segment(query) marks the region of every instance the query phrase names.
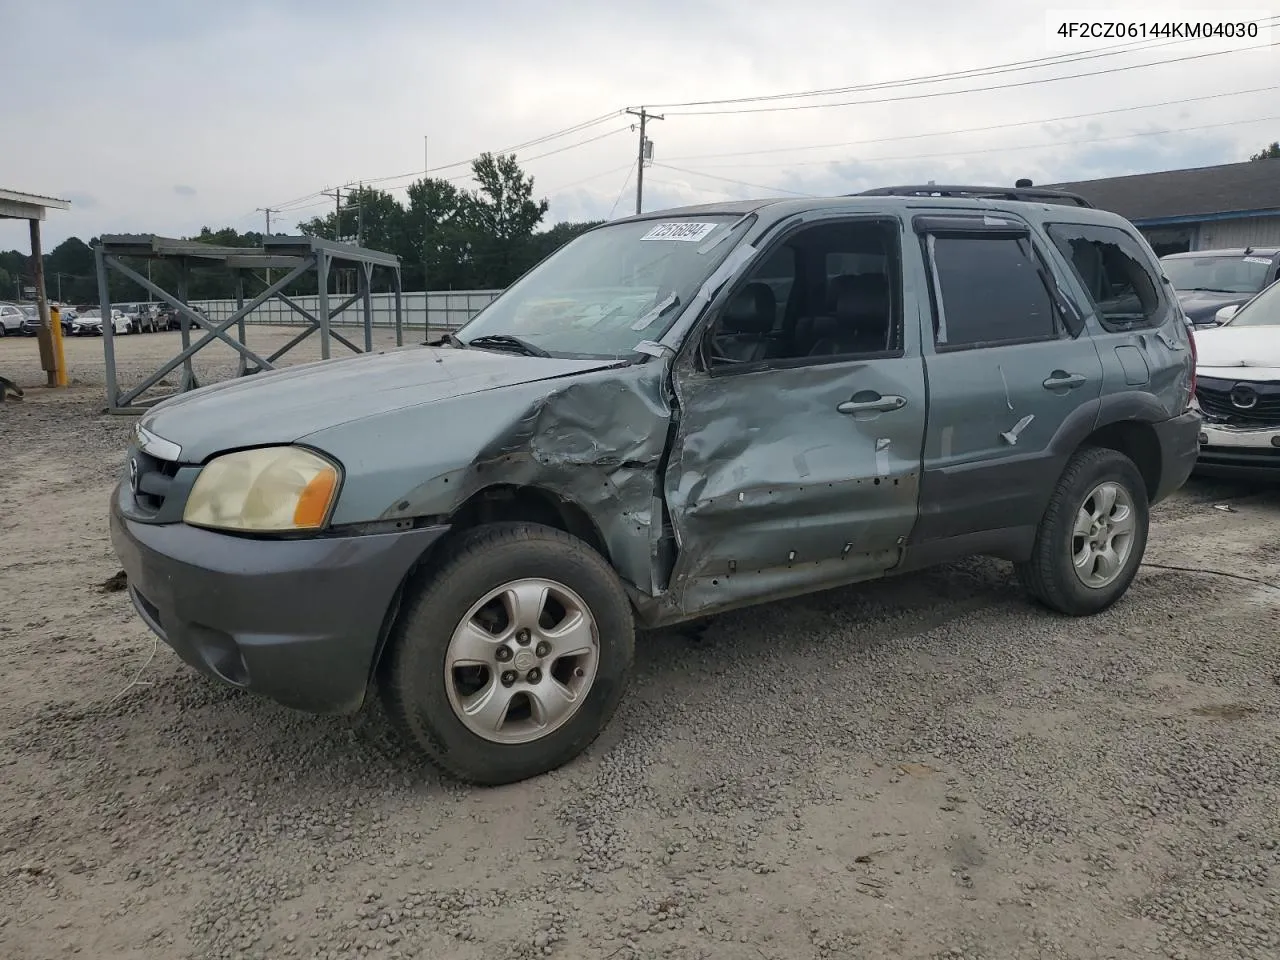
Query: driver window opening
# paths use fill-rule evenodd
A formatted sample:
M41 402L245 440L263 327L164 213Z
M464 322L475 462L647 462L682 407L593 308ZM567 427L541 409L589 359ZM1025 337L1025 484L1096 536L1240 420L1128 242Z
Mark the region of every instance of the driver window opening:
M805 228L788 237L753 268L731 297L710 331L706 354L709 367L717 369L746 364L794 361L822 362L833 359L895 355L902 350L901 275L897 223L863 221L822 224Z

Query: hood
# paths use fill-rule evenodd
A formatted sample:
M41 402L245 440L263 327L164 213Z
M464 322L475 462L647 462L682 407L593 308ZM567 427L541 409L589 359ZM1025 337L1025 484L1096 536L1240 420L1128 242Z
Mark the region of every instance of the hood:
M1204 291L1178 291L1177 296L1180 304L1188 319L1194 324L1210 324L1215 322L1214 316L1221 308L1235 304L1242 305L1252 298L1253 294L1219 293Z
M334 360L315 362L216 383L163 401L142 417L139 423L155 434L181 446L183 462L200 462L218 451L275 443L289 443L314 432L387 412L509 386L574 375L618 365L620 361L538 358L486 350L413 347Z
M1269 381L1280 380L1280 326L1238 327L1226 326L1196 333L1197 361L1197 375L1201 377Z

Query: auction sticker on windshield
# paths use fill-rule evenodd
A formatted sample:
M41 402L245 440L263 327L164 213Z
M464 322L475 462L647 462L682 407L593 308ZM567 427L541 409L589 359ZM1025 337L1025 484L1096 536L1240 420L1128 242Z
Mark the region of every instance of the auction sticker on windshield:
M669 240L689 242L698 242L704 239L716 228L717 224L709 223L672 222L658 224L639 239L644 240Z

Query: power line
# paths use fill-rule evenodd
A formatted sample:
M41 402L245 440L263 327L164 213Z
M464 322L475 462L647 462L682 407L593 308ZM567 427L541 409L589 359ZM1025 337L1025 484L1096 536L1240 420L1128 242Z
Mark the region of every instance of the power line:
M801 197L815 197L815 194L789 190L774 186L768 186L710 174L699 171L689 170L671 165L654 162L653 166L686 174L706 177L728 183L759 189L779 192Z
M1210 52L1160 60L1149 63L1129 65L1023 81L945 91L937 91L874 99L811 104L796 104L736 109L702 110L683 110L669 111L668 116L704 116L774 112L787 112L849 106L873 105L962 95L972 93L1019 88L1088 77L1106 75L1228 55L1269 47L1273 44L1257 44L1230 50Z
M524 158L520 163L527 163L583 146L631 130L629 125L606 132L602 134L529 157ZM480 155L467 160L407 173L384 177L364 180L363 183L383 183L388 181L412 178L472 164ZM464 179L470 174L464 174L452 179ZM511 153L510 149L496 152L503 153Z
M1040 124L1062 122L1186 104L1277 90L1280 84L1260 88L1167 101L1156 103L1078 114L958 129L844 142L771 148L757 150L678 156L669 158L674 161L729 158L811 150L849 147L991 131Z
M576 133L624 114L624 110L616 110L536 138L488 152L496 154L503 154L538 145ZM471 164L480 154L466 160L460 161L418 172L368 180L363 182L381 182L408 177L418 176ZM324 195L326 191L320 190L275 205L279 208L283 208ZM350 186L349 182L343 186Z
M862 163L894 162L971 156L1005 152L1066 147L1130 139L1149 136L1158 136L1266 122L1280 121L1280 115L1153 131L1145 131L1109 136L1044 143L986 148L969 151L948 151L931 154L913 154L889 157L851 158L844 160L809 161L759 166L775 169L797 166L822 165L853 162ZM726 179L702 171L684 170L682 172L711 177L715 179ZM726 165L726 168L738 168L747 165ZM775 186L761 189L780 189Z
M628 163L608 170L599 172L590 176L578 179L566 184L561 185L546 191L548 195L553 195L594 180L620 172L632 170L634 165L628 161Z
M627 173L622 186L608 214L605 219L607 220L612 218L613 214L622 198L630 181L631 176L635 171L635 167L629 163L627 166Z
M674 103L661 103L654 105L659 108L683 108L808 98L904 87L1035 69L1115 56L1189 42L1190 37L1154 42L1142 40L1105 47L1099 51L1057 54L1050 56L891 81L884 81L794 92ZM1267 25L1280 19L1274 16L1257 23Z

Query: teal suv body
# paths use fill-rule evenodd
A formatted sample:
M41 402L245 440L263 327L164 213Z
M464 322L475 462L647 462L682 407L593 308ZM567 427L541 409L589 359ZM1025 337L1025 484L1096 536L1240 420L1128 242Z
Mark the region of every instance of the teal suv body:
M1123 597L1144 555L1150 506L1182 485L1196 462L1200 417L1191 407L1195 344L1173 291L1143 237L1122 218L1053 196L927 196L904 188L870 196L730 203L635 216L592 229L552 254L456 333L432 344L312 364L205 387L165 401L140 418L110 510L112 536L138 613L192 667L300 710L350 713L376 688L403 734L453 775L480 783L507 783L555 768L581 753L608 722L626 688L636 631L980 554L1011 560L1032 597L1061 615L1093 615Z

